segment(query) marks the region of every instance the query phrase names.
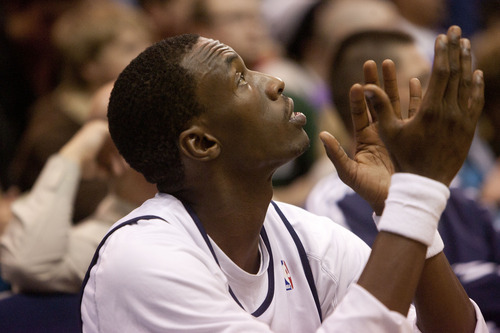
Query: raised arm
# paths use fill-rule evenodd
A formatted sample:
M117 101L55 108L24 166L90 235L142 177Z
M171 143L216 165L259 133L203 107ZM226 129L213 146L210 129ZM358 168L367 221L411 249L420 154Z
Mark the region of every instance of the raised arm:
M396 185L398 189L391 188L388 201L384 204L392 171L403 174L408 173L425 177L431 186L436 186L437 193L448 186L458 171L466 157L483 103L483 80L481 71L471 72L470 41L461 38L460 28L455 26L450 28L447 35L441 35L436 39L435 58L429 87L424 99L420 98L421 91L418 82L412 81L410 113L411 119L401 119L393 64L389 60L383 63L384 91L379 87L378 80L373 74L373 66L369 63L365 66L366 86L354 85L351 91L351 106L357 143L357 153L352 161L340 149L335 139L326 133L321 135L329 155L336 167L342 180L354 189L370 203L378 216L384 211L381 222L384 226L375 241L370 259L358 283L380 300L390 309L406 314L414 295L418 314L418 325L424 331L473 331L476 321L474 309L465 292L453 273L443 252L425 261L427 246L432 244L432 237L427 237L427 244L421 237L415 237L416 223L427 225L425 215L438 215L434 218L436 225L445 203L441 207L430 207L433 203L421 205L427 195L411 188L415 185L410 182ZM397 208L402 193L408 202ZM364 94L367 98L370 113L366 112ZM389 201L393 203L391 207L383 208ZM412 231L405 231L405 222Z
M107 122L102 120L88 122L56 155L50 158L32 190L13 202L13 215L1 240L1 252L2 276L12 284L14 291L49 292L78 292L85 266L80 273L70 252L75 246L71 244L73 227L71 218L74 199L82 172L89 177L104 173L104 169L98 166L97 157L108 135ZM80 246L80 251L73 251L74 255L91 257L93 249L86 255Z

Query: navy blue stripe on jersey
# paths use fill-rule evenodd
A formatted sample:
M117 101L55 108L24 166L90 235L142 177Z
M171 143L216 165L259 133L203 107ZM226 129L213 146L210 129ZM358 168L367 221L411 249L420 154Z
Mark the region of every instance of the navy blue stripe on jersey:
M273 201L271 201L275 209L280 217L284 223L296 245L307 280L313 297L316 305L320 321L322 323L322 313L321 309L318 295L313 276L305 250L300 239L293 228L290 223L279 208L277 204Z
M275 287L273 257L271 247L264 227L262 227L260 234L263 240L269 254L269 266L267 271L268 283L268 291L266 297L263 302L258 308L257 310L252 313L251 312L252 316L257 317L263 314L267 309L270 305L273 299ZM192 208L187 204L183 202L185 208L192 218L211 252L217 264L220 266L219 262L217 258L214 250L206 232L200 220ZM229 285L229 293L240 307L244 309L241 303L237 298Z
M93 267L97 263L99 256L99 252L101 248L105 243L108 238L117 230L127 225L135 224L140 220L159 219L164 221L168 223L166 220L160 217L152 215L143 215L145 216L140 216L123 222L118 225L108 232L101 241L97 248L87 271L84 279L82 285L80 293L80 305L82 302L84 289L88 281L90 276L90 272ZM80 322L82 317L80 314ZM82 326L84 324L81 322ZM81 310L81 305L80 308Z
M275 289L274 291L275 286L274 275L274 266L273 257L269 240L266 232L263 226L261 232L261 236L269 254L268 280L268 292L266 297L264 301L258 309L251 314L256 317L257 317L263 314L267 309L271 303L274 295Z

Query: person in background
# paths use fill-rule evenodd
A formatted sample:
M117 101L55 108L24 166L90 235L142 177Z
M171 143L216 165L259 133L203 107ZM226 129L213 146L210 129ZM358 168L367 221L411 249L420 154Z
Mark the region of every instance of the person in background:
M90 108L91 96L100 86L116 78L120 71L140 52L152 42L151 31L143 15L136 9L110 1L85 1L78 6L72 8L57 20L52 31L53 41L62 58L63 73L57 87L48 94L38 99L33 107L28 127L24 133L15 157L9 167L11 184L23 192L31 188L49 157L56 152L71 138L87 119ZM96 180L90 180L81 182L78 192L73 217L75 223L92 213L97 205L107 192L107 183Z
M29 108L34 101L54 88L59 77L60 63L50 39L50 31L55 21L67 10L81 1L79 0L60 1L56 0L3 0L0 4L0 91L3 91L0 95L0 182L5 192L12 186L8 174L9 165L13 159L20 140L30 118Z
M438 229L445 244L444 253L458 276L469 296L478 303L486 319L493 325L500 325L500 308L498 302L500 295L500 233L495 232L490 214L481 205L467 197L461 188L452 188L446 207L441 217ZM394 60L398 75L397 79L400 98L396 103L401 104L401 111L405 116L412 108L408 82L413 78L419 78L425 87L429 80L430 64L418 48L414 39L406 33L401 31L368 30L358 32L346 37L333 58L330 74L330 83L336 106L341 115L346 127L352 131L353 127L350 114L350 102L347 96L352 85L357 82L363 82L363 72L360 67L369 59L379 63L390 57ZM372 217L373 211L368 202L341 181L336 173L322 179L311 192L304 208L313 213L330 217L333 221L346 227L364 240L368 245L372 246L378 232ZM355 146L350 146L347 150L350 156L355 155Z
M156 37L161 40L162 39L180 34L191 32L193 22L194 0L138 0L138 5L146 14L155 32Z
M478 130L480 136L487 144L493 153L495 162L492 168L482 175L483 177L477 189L476 198L487 206L495 217L495 226L500 231L500 130L500 117L499 113L500 107L500 99L497 92L500 87L500 65L498 59L498 55L500 51L500 42L498 38L500 31L500 24L498 21L488 26L485 30L475 35L474 39L475 45L474 50L478 66L483 66L489 71L485 76L485 103L484 110L480 119Z
M0 239L0 264L3 279L11 283L13 293L28 292L34 293L51 292L77 293L80 289L87 267L100 240L106 233L115 220L127 214L156 193L156 187L145 181L144 177L129 167L118 154L109 137L106 119L107 104L112 87L112 82L101 87L94 95L88 121L58 153L50 157L41 174L31 191L12 203L12 216L3 235ZM80 178L92 179L97 178L109 183L110 191L90 217L73 226L71 217Z

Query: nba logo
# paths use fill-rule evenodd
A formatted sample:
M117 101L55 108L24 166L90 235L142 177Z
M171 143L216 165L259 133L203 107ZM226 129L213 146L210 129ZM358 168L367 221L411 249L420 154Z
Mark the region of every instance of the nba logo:
M284 278L285 286L287 291L292 290L294 289L291 275L285 261L283 260L281 260L281 265L283 269Z

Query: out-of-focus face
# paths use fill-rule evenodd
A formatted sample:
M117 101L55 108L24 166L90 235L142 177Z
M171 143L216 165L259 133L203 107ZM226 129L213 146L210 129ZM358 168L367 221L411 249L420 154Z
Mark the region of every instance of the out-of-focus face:
M116 79L123 69L141 52L152 43L151 36L145 31L129 28L127 28L122 30L120 34L100 51L94 63L97 67L94 84L100 85Z
M334 48L344 39L348 36L360 31L375 29L389 29L396 28L399 23L400 16L395 5L387 1L363 0L340 0L336 1L331 1L326 4L318 15L318 19L315 28L323 43L330 48Z
M151 20L156 32L161 39L181 34L190 32L190 27L192 23L191 19L193 11L193 4L194 0L170 0L168 1L153 1L146 6L145 10Z
M184 59L183 66L193 72L198 81L197 93L199 102L208 109L196 122L213 136L218 139L221 145L221 159L228 163L227 167L237 172L255 172L263 169L272 170L304 152L309 145L309 139L303 129L306 120L304 115L293 112L293 101L282 94L285 85L280 79L247 69L241 57L230 47L212 39L200 38L190 54Z
M205 0L206 5L211 19L210 24L205 26L199 33L204 36L214 39L231 46L244 60L251 67L257 63L270 46L270 35L264 22L261 13L260 0Z

